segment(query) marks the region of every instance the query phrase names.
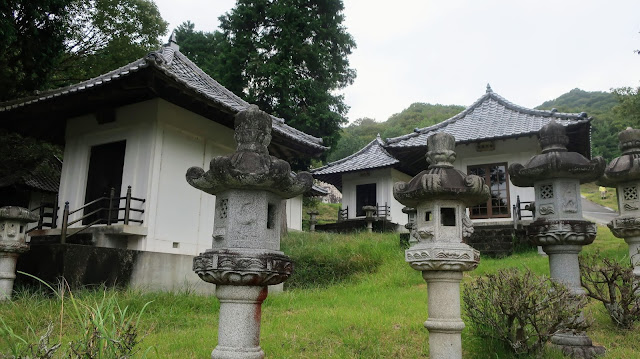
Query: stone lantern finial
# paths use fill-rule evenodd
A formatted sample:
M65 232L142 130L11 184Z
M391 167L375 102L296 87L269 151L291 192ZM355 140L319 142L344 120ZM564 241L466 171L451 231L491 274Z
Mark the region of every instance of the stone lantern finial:
M555 121L553 118L549 123L541 128L540 132L540 142L542 149L542 153L555 152L566 152L567 150L566 146L569 142L568 136L566 136L566 132L565 127Z
M428 150L426 157L429 164L429 168L453 168L453 163L456 159L455 146L455 137L443 132L442 133L438 133L431 136L427 144Z
M619 147L623 155L632 154L636 154L640 153L640 129L634 129L628 126L625 130L620 132L618 136L619 138Z

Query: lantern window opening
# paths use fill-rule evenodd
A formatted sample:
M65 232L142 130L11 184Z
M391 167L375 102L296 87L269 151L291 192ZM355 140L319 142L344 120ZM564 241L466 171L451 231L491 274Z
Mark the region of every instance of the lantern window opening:
M543 199L550 199L554 197L554 195L553 186L549 184L547 185L541 185L540 188L540 198Z
M426 222L430 222L431 220L431 216L432 212L430 211L426 211L425 214L425 220Z
M634 185L633 187L624 187L623 190L623 197L625 201L630 201L639 199L638 198L638 194L637 189Z
M442 226L456 226L456 221L455 208L443 207L442 207L440 211L441 223Z
M228 199L221 199L219 208L220 206L218 213L218 217L221 219L225 219L227 218L228 210Z
M269 203L267 207L267 229L271 229L275 228L275 214L276 208L275 210L275 205Z

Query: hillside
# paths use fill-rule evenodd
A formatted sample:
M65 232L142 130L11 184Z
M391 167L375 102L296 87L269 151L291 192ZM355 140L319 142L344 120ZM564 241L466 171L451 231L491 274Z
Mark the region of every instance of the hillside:
M341 138L328 157L329 162L341 159L356 152L375 138L378 133L383 138L395 137L412 132L416 128L421 128L433 125L449 118L464 110L464 106L421 103L413 103L407 108L400 112L393 115L384 122L377 122L373 119L367 118L362 118L357 120L342 130Z
M592 124L592 155L596 156L600 155L610 160L619 155L617 135L618 131L622 129L616 125L616 120L613 109L618 103L618 101L613 93L596 91L594 92L588 92L576 88L568 92L553 100L547 101L537 107L537 109L550 110L554 108L561 112L586 112L590 117L594 117Z
M414 103L402 111L391 116L388 120L381 123L369 118L359 119L342 129L341 138L328 157L328 162L336 161L356 152L362 148L379 134L384 138L394 137L413 132L413 128L423 128L443 121L461 112L466 107L455 105L446 105L423 103ZM595 91L591 92L581 90L576 88L552 100L547 101L536 107L538 109L550 110L554 108L561 112L586 112L590 117L594 117L592 124L592 156L602 155L605 159L610 160L619 155L617 133L626 126L623 121L619 120L614 113L613 108L619 103L616 95L610 92Z

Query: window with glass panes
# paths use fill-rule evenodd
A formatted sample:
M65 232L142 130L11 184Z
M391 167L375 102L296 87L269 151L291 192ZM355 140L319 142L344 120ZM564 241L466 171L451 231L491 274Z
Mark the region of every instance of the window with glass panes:
M507 163L499 163L497 164L488 164L468 166L468 174L476 175L485 179L485 182L489 187L491 195L487 202L470 208L470 218L499 218L510 217L511 213L509 201L509 192L507 168Z

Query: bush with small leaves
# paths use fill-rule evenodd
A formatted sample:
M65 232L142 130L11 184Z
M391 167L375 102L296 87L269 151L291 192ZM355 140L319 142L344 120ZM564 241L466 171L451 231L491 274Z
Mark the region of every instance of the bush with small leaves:
M581 285L586 289L588 296L602 302L613 322L619 327L625 329L632 329L635 322L640 321L640 282L635 278L631 264L623 264L613 259L607 258L602 258L599 253L589 255L580 256Z
M498 340L516 354L529 354L540 353L551 336L560 329L581 331L588 327L588 323L580 318L581 310L586 303L586 297L576 297L563 285L543 276L537 276L529 270L522 273L516 269L506 269L477 279L465 286L463 294L467 317L477 335Z

